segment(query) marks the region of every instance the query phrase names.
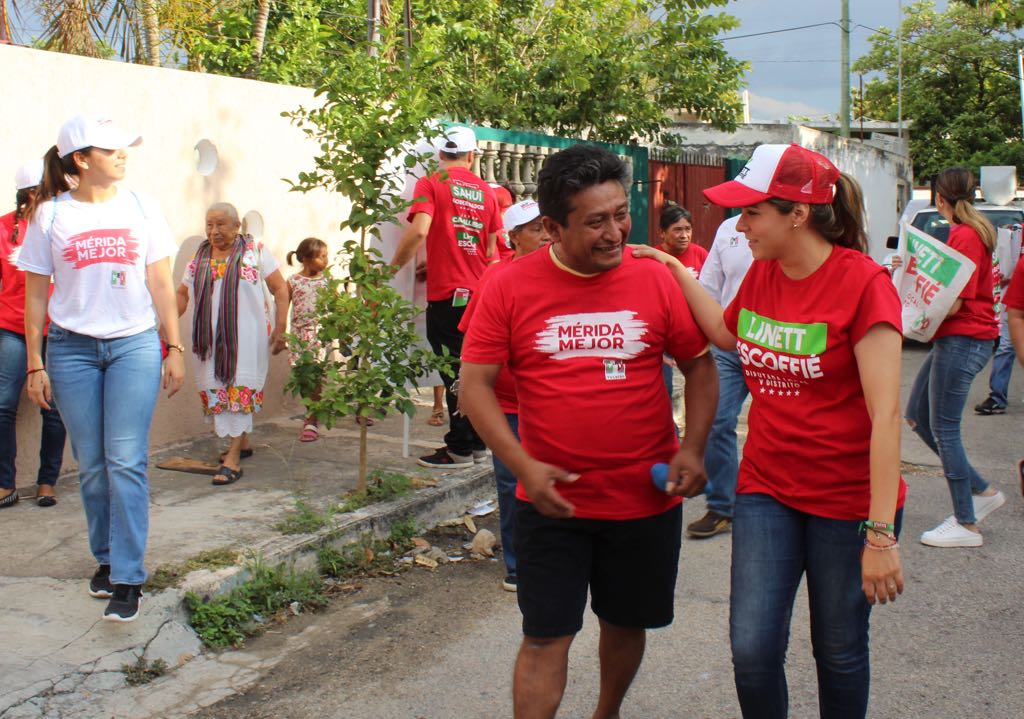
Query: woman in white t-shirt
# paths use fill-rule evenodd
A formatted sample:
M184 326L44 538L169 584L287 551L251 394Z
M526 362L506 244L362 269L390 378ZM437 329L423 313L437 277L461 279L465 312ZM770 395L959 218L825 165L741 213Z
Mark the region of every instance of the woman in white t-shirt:
M26 272L26 332L29 397L43 408L55 403L61 411L79 466L80 487L88 525L90 548L99 565L89 585L90 596L110 599L102 618L126 623L137 618L146 572L143 562L148 532L148 433L161 379L170 397L182 386L184 363L169 259L177 249L157 202L117 186L125 176L126 148L141 143L141 136L124 133L105 116L78 116L61 126L57 144L46 154L44 178L34 202L18 266ZM164 329L169 351L164 361L156 326L157 316ZM47 309L50 317L45 364L40 346ZM71 191L68 176L77 178L77 186ZM46 303L52 277L53 295Z

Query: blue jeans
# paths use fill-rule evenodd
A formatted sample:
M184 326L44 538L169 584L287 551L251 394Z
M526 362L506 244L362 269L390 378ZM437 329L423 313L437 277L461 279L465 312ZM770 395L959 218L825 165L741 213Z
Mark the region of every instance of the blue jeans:
M500 525L502 552L508 575L516 576L517 572L517 565L515 549L516 478L508 467L498 458L497 454L492 453L492 458L499 505ZM519 439L518 428L518 414L505 413L505 416L514 435Z
M940 458L952 499L955 517L960 524L973 524L975 520L972 495L984 492L989 486L969 462L961 437L961 420L973 379L984 367L992 353L992 342L965 336L946 336L935 341L914 382L906 410L906 419L912 423L912 429Z
M0 489L14 489L16 485L16 457L17 449L16 432L17 412L22 391L26 381L27 356L25 339L22 334L0 329ZM60 415L55 409L41 410L42 426L37 484L55 486L61 469L66 435Z
M87 520L90 548L97 562L111 566L111 582L117 584L142 584L147 576L143 563L148 533L148 435L161 377L161 354L157 332L154 328L128 337L103 340L71 332L51 323L48 336L47 365L54 398L66 423L79 469L81 493Z
M706 489L708 509L726 517L732 517L735 500L739 464L736 432L738 417L748 393L738 354L734 351L724 351L712 346L712 351L719 375L719 397L717 411L708 440L705 458L708 480Z
M1000 323L1000 336L998 346L992 361L992 365L989 382L990 392L990 398L998 405L1005 408L1008 404L1008 394L1012 370L1017 359L1015 350L1009 335L1008 325L1004 317Z
M730 606L730 632L736 689L744 718L782 719L788 716L788 690L784 666L795 596L802 576L806 574L813 651L818 675L820 716L829 719L863 719L867 712L870 678L868 631L870 607L861 589L861 554L863 543L858 520L837 520L818 517L791 509L766 494L742 494L736 497L733 527ZM897 512L896 529L898 534L903 513Z

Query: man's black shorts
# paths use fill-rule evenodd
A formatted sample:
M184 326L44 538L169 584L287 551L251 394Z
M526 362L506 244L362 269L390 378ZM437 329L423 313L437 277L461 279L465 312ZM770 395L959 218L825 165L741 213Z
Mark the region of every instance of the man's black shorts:
M592 609L598 617L616 626L636 628L655 628L669 625L673 619L674 593L681 539L682 509L680 504L662 514L634 520L554 519L544 517L528 502L517 500L515 539L517 558L518 601L523 617L523 631L526 636L548 638L572 635L582 628L588 586L592 597Z

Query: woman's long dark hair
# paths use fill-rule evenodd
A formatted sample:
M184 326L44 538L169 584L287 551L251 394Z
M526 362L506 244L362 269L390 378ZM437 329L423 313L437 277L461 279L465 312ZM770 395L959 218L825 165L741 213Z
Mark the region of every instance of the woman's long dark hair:
M33 188L23 188L16 191L16 204L14 218L14 225L11 237L11 241L12 245L17 245L20 229L20 223L23 218L27 216L27 210L32 200Z
M865 226L863 196L858 181L846 173L841 173L836 182L835 195L832 204L809 204L811 226L833 245L850 248L867 255L868 247ZM795 202L773 198L768 201L783 214L790 214L796 206Z
M962 167L945 168L935 179L935 190L953 209L953 223L964 224L975 230L988 250L995 251L997 233L991 222L973 206L975 192L977 185L973 173Z
M79 176L79 170L73 159L75 152L86 154L92 151L91 146L71 153L63 158L59 158L57 146L52 146L44 156L44 171L43 178L27 208L26 213L31 221L34 217L37 208L44 203L62 193L71 189L71 185L68 180L68 176Z

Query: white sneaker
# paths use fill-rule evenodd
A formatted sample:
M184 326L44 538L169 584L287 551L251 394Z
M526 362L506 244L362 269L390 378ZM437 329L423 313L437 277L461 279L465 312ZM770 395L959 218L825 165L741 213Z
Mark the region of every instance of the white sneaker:
M983 545L983 538L981 534L967 529L958 523L954 516L950 516L935 528L923 533L920 540L922 544L935 547L977 547Z
M997 491L994 495L989 496L977 495L973 496L974 511L976 516L976 521L980 522L995 510L1002 506L1006 500L1005 496L1001 491Z

